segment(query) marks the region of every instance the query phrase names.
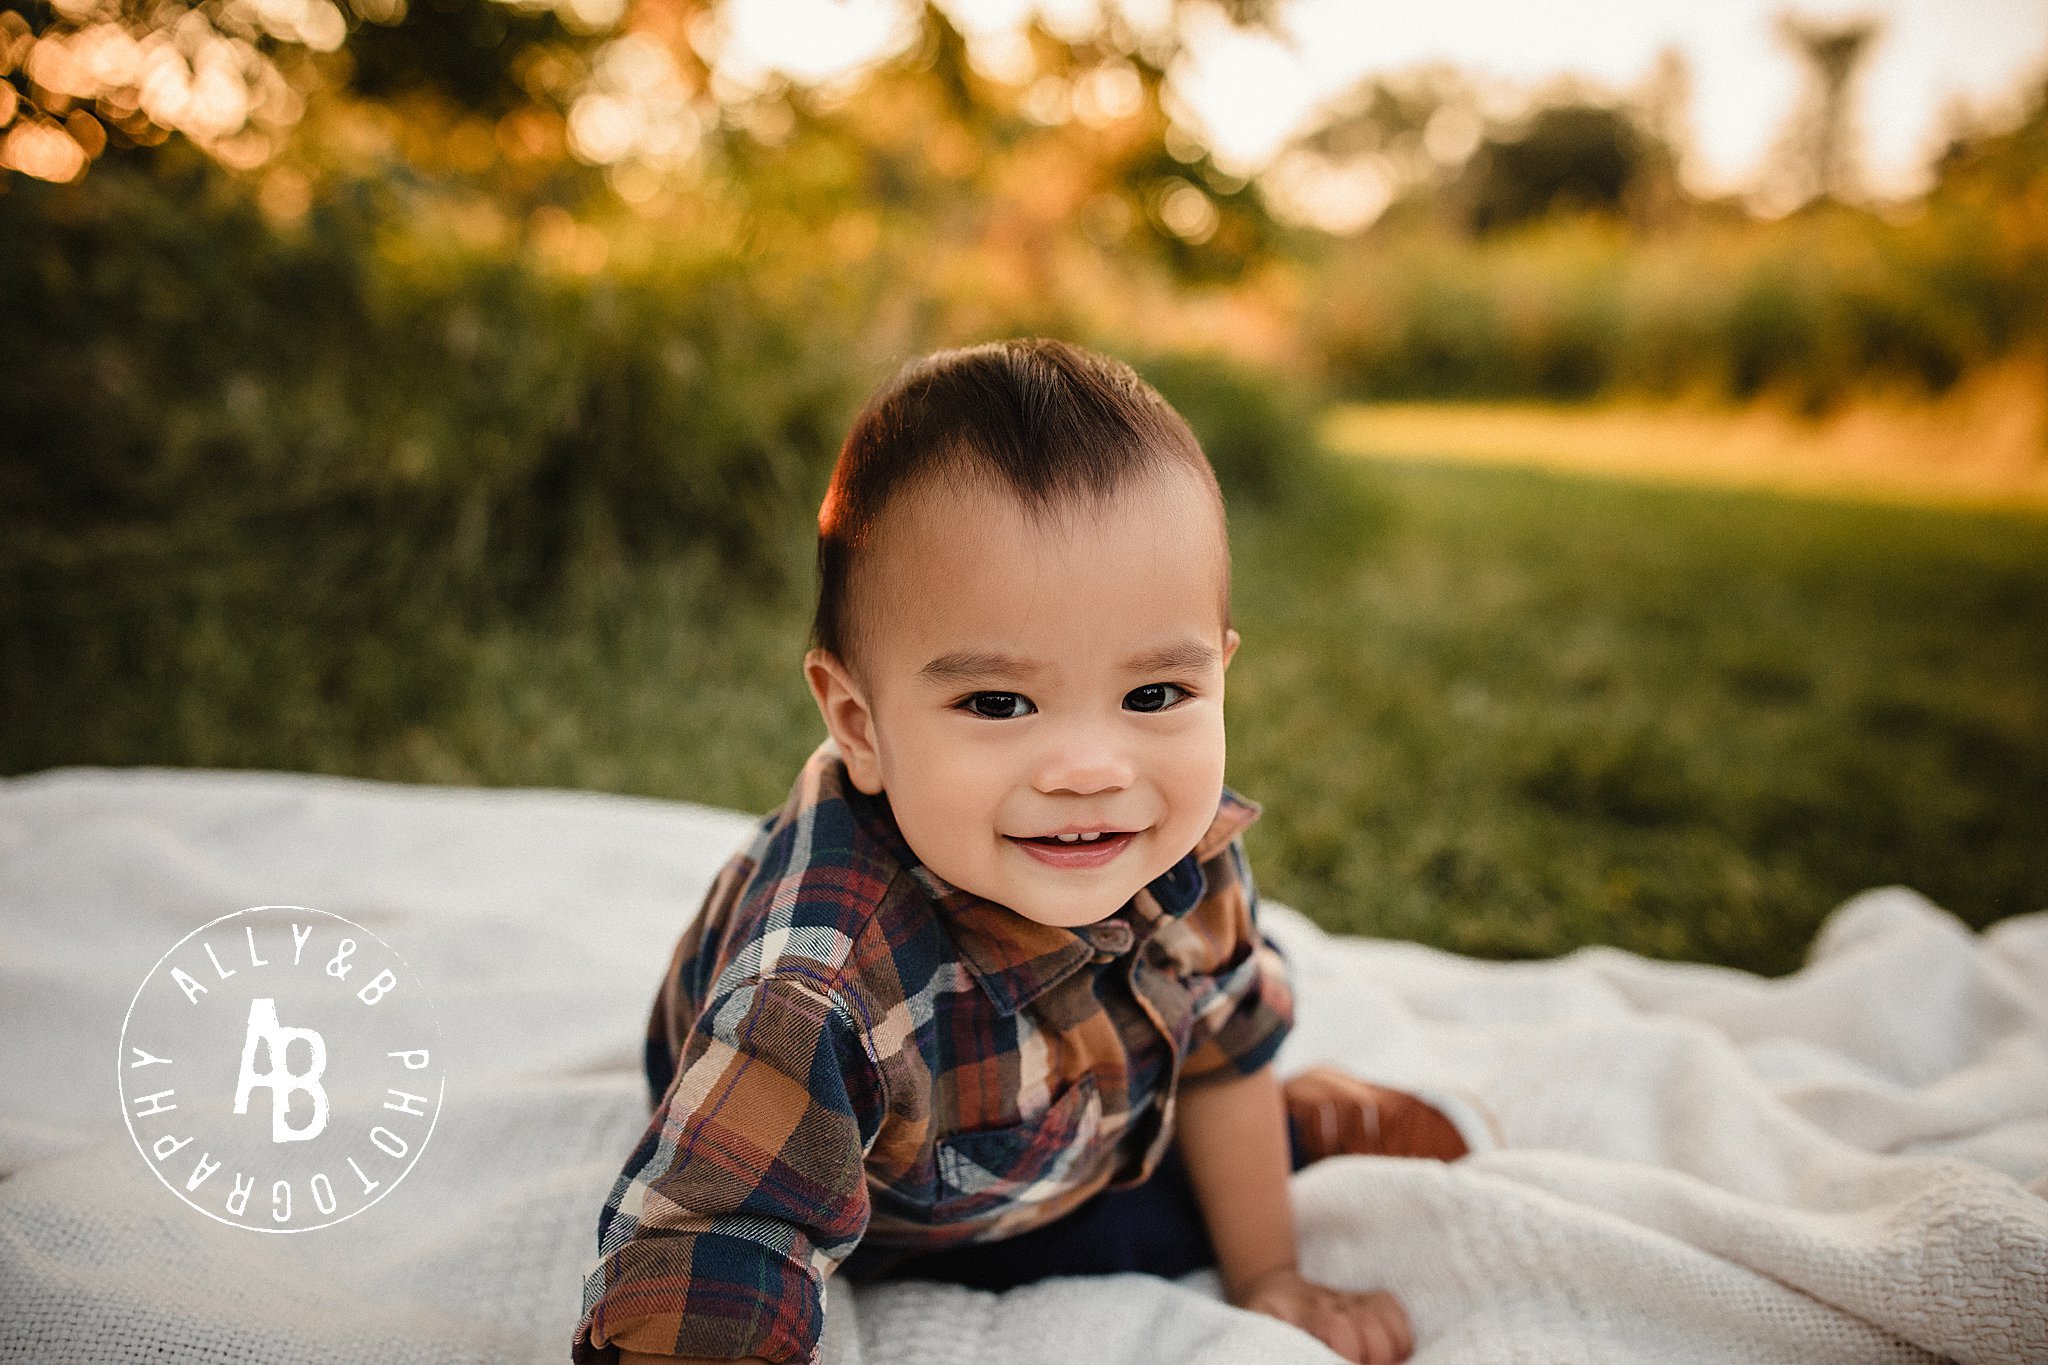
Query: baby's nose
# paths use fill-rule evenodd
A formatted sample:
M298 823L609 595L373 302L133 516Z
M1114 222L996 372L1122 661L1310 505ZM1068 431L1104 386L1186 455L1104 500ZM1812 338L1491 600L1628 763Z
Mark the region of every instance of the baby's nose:
M1042 791L1091 795L1128 787L1135 780L1135 765L1126 746L1096 727L1082 727L1071 731L1048 751L1039 763L1036 784Z

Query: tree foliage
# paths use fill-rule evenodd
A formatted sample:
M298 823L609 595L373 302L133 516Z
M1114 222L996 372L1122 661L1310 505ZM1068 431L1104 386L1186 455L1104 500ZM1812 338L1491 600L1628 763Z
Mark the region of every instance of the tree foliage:
M1603 213L1620 217L1639 211L1670 187L1675 177L1675 158L1625 106L1563 103L1538 108L1521 127L1486 136L1462 170L1452 190L1471 229L1482 234L1540 219L1554 213Z

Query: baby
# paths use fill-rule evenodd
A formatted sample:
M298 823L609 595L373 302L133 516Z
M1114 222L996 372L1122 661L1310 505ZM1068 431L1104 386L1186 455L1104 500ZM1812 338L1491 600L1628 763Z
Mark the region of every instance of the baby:
M1288 1173L1338 1151L1457 1158L1467 1147L1442 1114L1415 1098L1321 1069L1280 1084L1271 1062L1293 1019L1285 962L1256 926L1257 897L1240 836L1261 809L1225 786L1224 673L1235 651L1224 506L1210 465L1184 421L1125 365L1056 341L1024 340L943 352L914 363L867 401L844 444L819 517L821 590L804 671L829 734L801 769L786 803L722 869L676 948L650 1021L645 1061L656 1110L602 1212L574 1359L813 1361L822 1329L825 1278L922 1277L998 1290L1052 1275L1216 1268L1230 1301L1303 1327L1354 1363L1399 1361L1412 1349L1411 1325L1393 1296L1322 1287L1298 1273Z

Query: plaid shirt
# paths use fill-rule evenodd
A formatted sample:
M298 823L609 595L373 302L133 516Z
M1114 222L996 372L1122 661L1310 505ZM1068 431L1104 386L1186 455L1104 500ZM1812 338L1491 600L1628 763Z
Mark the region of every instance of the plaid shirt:
M786 803L722 869L676 948L651 1015L644 1060L656 1109L604 1207L572 1353L577 1363L613 1359L609 1345L657 1353L810 1362L823 1326L824 1281L860 1244L862 1265L883 1266L895 1254L1014 1235L1062 1216L1102 1190L1145 1181L1171 1142L1177 1088L1267 1064L1292 1024L1292 997L1280 952L1255 928L1256 894L1240 836L1261 808L1225 788L1211 826L1192 851L1105 920L1071 929L1039 924L945 882L916 860L882 796L859 792L829 736L805 764Z

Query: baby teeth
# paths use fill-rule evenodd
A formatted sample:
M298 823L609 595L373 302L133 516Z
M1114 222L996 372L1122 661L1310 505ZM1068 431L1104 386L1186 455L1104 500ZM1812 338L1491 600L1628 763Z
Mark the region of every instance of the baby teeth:
M1102 837L1100 832L1069 835L1063 834L1054 836L1062 842L1070 843L1080 841L1094 841Z

